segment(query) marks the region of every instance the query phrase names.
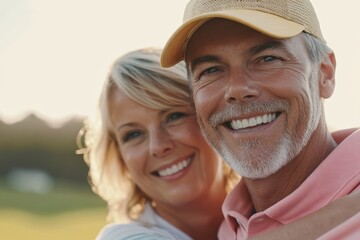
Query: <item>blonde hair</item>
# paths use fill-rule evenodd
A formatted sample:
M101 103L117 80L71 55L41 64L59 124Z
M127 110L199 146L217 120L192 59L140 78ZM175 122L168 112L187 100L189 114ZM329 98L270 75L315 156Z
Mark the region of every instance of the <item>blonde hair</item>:
M184 61L170 68L166 69L160 66L160 50L148 48L131 52L121 57L115 61L105 82L100 96L99 107L99 122L90 124L88 121L85 127L85 137L84 139L86 147L83 148L84 159L89 167L89 180L93 190L96 193L107 202L109 211L108 220L114 222L120 222L125 216L129 219L136 219L142 211L145 203L153 201L134 183L119 153L116 139L112 131L112 124L110 120L109 96L112 89L120 89L131 99L149 108L157 110L163 110L170 109L176 106L188 106L193 109L191 94L187 78L187 74ZM224 170L226 182L229 190L238 179L235 173L224 163Z

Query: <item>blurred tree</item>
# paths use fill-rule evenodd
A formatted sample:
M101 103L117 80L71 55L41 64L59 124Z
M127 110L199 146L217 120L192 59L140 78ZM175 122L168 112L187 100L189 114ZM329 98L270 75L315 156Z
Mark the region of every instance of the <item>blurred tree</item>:
M56 179L70 181L87 184L87 174L88 168L84 162L81 155L74 154L77 148L76 141L76 137L83 124L83 119L72 119L59 128L50 127L47 123L33 114L32 114L21 121L13 124L6 124L0 121L0 178L3 177L15 168L32 169L39 169L46 172Z

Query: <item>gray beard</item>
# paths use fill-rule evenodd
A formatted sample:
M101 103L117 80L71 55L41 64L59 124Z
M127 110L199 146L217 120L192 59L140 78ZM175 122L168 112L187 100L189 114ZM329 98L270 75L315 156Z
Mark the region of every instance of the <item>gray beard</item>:
M230 167L243 177L251 179L258 179L265 178L278 171L296 157L309 141L319 122L320 117L318 117L310 123L302 136L298 137L291 137L290 133L285 133L283 138L270 150L265 148L257 138L251 141L239 142L239 150L238 151L242 153L238 157L224 142L220 142L219 146L215 145L215 143L209 139L207 139L212 146Z
M273 150L273 151L266 150L259 142L255 140L250 142L240 143L244 147L241 147L243 153L249 153L247 154L243 154L240 156L236 157L233 153L225 144L221 144L220 154L222 155L224 160L239 174L243 177L251 179L258 179L265 178L276 172L283 167L293 159L301 150L303 145L305 145L305 139L299 144L291 141L291 137L287 134L285 135Z
M300 137L296 132L296 129L292 129L293 132L284 132L284 136L280 140L275 146L269 149L261 143L260 139L255 139L248 141L239 142L237 151L232 151L224 142L222 136L218 135L216 139L211 139L204 126L200 121L199 123L203 134L207 140L218 153L230 166L234 170L243 177L251 179L258 179L265 178L276 172L286 165L299 154L309 141L312 135L316 129L319 123L321 114L321 103L318 94L317 79L316 74L312 76L310 81L312 81L309 99L310 99L309 119L303 119L307 121L306 128ZM213 127L217 126L218 122L228 118L233 112L231 109L222 113L216 114L210 118L210 124ZM264 107L272 110L280 106L288 110L288 104L283 102L276 102L274 107L270 104ZM247 113L262 107L255 105L253 109L247 108L243 111ZM240 152L240 156L236 156L236 152Z

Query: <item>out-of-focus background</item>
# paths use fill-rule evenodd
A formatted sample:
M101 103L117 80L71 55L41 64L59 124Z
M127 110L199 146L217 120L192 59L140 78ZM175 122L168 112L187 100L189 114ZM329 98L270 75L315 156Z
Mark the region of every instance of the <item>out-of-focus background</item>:
M76 136L82 125L82 119L73 119L56 128L49 126L47 122L31 114L21 121L11 124L0 122L0 239L14 240L31 239L94 239L101 226L105 224L106 210L105 203L92 193L87 182L87 167L80 155L75 155L76 145Z
M74 239L78 240L93 239L106 222L106 204L92 192L87 181L87 167L81 155L75 154L77 149L76 138L86 116L94 116L102 84L110 66L115 59L128 51L143 47L161 47L181 19L186 0L171 1L167 0L103 0L0 0L0 239L13 240L25 239L30 240L50 239L55 240Z
M126 52L144 47L162 47L172 33L182 21L182 16L187 0L103 0L0 0L0 239L12 240L25 239L74 239L78 240L93 239L105 223L106 211L106 204L92 192L87 181L87 167L81 156L76 154L76 137L86 116L94 116L100 90L109 68L115 59ZM334 130L349 127L358 127L360 122L359 94L360 84L358 71L360 51L358 44L360 40L360 16L357 12L360 7L360 1L348 0L341 1L313 0L314 6L318 13L324 36L336 53L337 61L336 87L335 94L324 103L329 126Z

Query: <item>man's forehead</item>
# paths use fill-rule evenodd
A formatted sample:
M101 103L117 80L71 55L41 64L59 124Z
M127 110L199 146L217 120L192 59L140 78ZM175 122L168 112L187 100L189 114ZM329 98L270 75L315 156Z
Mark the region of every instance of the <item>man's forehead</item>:
M240 32L245 37L252 35L257 35L262 36L265 38L270 38L267 36L259 32L240 23L225 19L217 18L209 20L204 23L191 34L188 39L187 43L183 48L187 49L189 45L194 43L194 38L201 46L204 42L208 42L208 40L224 42L232 36L236 36Z
M213 46L228 48L232 44L238 46L242 45L247 46L242 49L238 49L241 51L247 51L248 54L260 52L265 49L276 48L285 48L285 42L287 42L291 39L279 39L273 38L239 23L224 19L212 19L205 23L194 32L189 40L185 50L185 60L187 64L195 57L202 57L200 56L210 54ZM204 48L207 45L206 52L201 52Z
M195 36L203 34L208 35L204 37L208 37L213 35L219 32L230 32L230 33L235 31L252 32L256 32L255 30L249 27L237 22L226 19L220 18L214 18L205 22L195 30L194 30L188 38L188 42L190 42L194 37Z

